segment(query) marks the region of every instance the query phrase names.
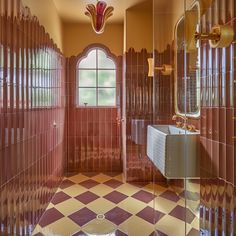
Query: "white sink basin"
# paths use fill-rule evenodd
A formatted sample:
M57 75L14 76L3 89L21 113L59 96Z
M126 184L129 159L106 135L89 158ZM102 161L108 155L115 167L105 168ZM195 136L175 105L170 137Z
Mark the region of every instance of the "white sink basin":
M199 139L200 135L199 132L192 132L170 125L149 125L147 133L147 154L150 159L166 178L195 178L199 177Z

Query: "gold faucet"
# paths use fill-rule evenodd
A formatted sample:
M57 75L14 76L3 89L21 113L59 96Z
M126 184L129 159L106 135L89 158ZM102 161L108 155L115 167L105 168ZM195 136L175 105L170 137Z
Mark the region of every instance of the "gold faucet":
M172 120L176 121L177 118L181 118L184 122L185 123L180 122L176 122L176 126L179 128L185 129L192 132L197 132L197 130L195 126L193 125L187 125L188 118L185 116L180 115L176 114L174 116L173 114Z
M172 120L175 121L176 121L177 118L181 118L184 122L185 123L180 122L176 122L176 126L179 128L187 129L187 125L186 125L188 118L184 116L178 114L174 114L176 115L173 115Z
M184 116L176 114L174 116L173 114L172 120L174 120L174 121L178 118L180 118L184 120L186 123L188 119L188 118Z

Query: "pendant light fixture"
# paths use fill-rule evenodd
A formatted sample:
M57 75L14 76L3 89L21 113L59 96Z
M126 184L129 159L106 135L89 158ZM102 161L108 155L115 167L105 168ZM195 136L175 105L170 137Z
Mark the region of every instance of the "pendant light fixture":
M94 4L89 4L86 6L86 10L87 10L85 13L86 16L90 17L91 22L93 30L98 34L100 34L104 32L106 21L107 23L108 18L112 16L113 14L114 9L112 6L108 6L107 8L107 3L103 1L97 1L96 7Z

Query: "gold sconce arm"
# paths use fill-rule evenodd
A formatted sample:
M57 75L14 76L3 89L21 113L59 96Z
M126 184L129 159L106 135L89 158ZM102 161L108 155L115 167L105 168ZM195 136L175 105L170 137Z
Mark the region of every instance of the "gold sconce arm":
M205 33L200 33L196 32L194 36L195 37L195 41L202 40L209 40L210 46L213 48L220 48L227 47L233 42L234 36L234 29L229 25L217 25L213 27L212 27L211 31L209 34Z
M195 35L195 40L220 40L220 35L215 33L210 33L208 34L204 33L200 33L196 32Z
M148 75L149 77L153 77L154 75L154 70L157 70L161 72L163 76L164 75L171 75L171 74L173 70L172 66L171 65L163 64L162 66L154 67L154 59L152 58L148 58L148 64L149 68Z

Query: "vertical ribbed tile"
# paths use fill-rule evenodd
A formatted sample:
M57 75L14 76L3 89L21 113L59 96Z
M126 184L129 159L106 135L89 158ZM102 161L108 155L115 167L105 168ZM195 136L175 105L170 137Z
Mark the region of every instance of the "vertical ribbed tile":
M62 173L64 153L64 142L62 137L64 128L64 112L65 108L62 102L64 91L65 76L64 59L55 45L46 33L43 27L39 25L37 18L31 16L29 9L25 8L21 5L21 1L15 0L0 0L0 17L1 33L4 32L4 36L0 34L0 66L0 70L3 74L4 81L0 79L0 124L1 132L0 161L2 170L0 173L0 203L1 207L0 214L0 234L9 235L30 235L33 228L39 219L48 204L48 200L52 197L61 178ZM43 95L39 96L40 89L44 88ZM50 93L55 95L53 101L49 97ZM56 128L52 125L56 121ZM60 84L55 83L60 80ZM45 197L47 193L47 200Z

